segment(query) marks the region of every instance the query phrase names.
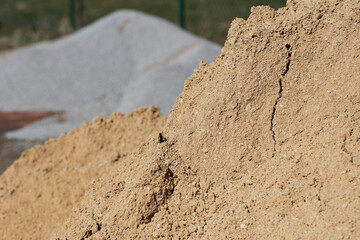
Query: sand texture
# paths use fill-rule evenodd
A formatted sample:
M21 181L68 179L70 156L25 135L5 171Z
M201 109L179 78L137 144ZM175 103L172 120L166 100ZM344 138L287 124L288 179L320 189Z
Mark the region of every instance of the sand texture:
M63 224L64 219L70 214L72 207L78 204L92 180L107 175L115 165L121 164L122 159L139 147L150 135L159 131L164 125L166 118L160 114L157 108L140 108L127 115L116 113L106 119L96 118L91 123L84 123L81 129L74 130L61 136L57 140L52 139L47 141L44 146L36 146L27 151L10 167L0 176L0 222L2 226L0 230L1 239L48 239L53 229Z
M358 239L360 235L360 18L360 2L353 0L289 0L286 7L275 11L268 7L254 7L248 20L238 19L233 21L224 47L214 63L201 62L199 68L186 81L184 90L177 99L166 121L154 110L141 110L111 122L96 120L76 131L28 151L0 177L0 214L1 235L10 239L140 239ZM139 136L132 147L118 147L121 140L128 141ZM115 148L121 157L112 164ZM139 128L148 129L146 138L138 132ZM121 125L124 120L128 128L110 128L115 125ZM97 136L105 134L106 140Z

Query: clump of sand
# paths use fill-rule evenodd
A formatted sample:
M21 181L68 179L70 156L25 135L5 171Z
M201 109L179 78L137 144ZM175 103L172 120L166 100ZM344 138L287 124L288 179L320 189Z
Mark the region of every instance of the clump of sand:
M38 238L81 239L141 239L152 238L175 239L295 239L354 239L360 235L360 61L360 2L353 0L337 1L333 0L305 1L294 0L288 2L286 7L275 11L268 7L254 7L248 20L237 19L232 23L225 46L215 62L208 64L200 61L200 66L186 82L184 91L177 99L163 129L159 130L136 149L102 171L80 165L78 169L92 176L76 185L72 179L78 177L70 174L47 192L42 192L43 201L51 202L59 212L64 206L55 201L66 199L65 193L56 199L50 194L67 189L66 194L72 194L80 185L83 189L67 207L73 211L53 216L49 213L41 220L35 217L44 207L36 197L38 184L45 184L42 175L33 173L25 163L44 158L48 167L56 167L58 160L46 156L57 155L66 156L60 139L50 142L54 147L44 152L41 147L31 150L1 176L2 192L0 199L1 205L10 206L0 210L0 222L7 236L36 236L23 231L25 225L40 226L33 232ZM103 131L94 129L100 122L94 122L93 132L86 127L79 131L79 139L68 135L69 142L77 141L81 148L85 148L96 139L90 136ZM96 155L96 164L111 158L104 157L96 147L90 147L88 154ZM108 141L98 139L98 143L110 151L116 135L122 135L121 130ZM62 169L48 173L49 181L67 171ZM88 158L84 155L77 158L69 157L68 162L84 161ZM42 221L56 221L55 225L41 227ZM30 192L26 199L16 195L26 191ZM16 184L6 180L12 177L18 179ZM142 118L140 113L132 119ZM28 204L26 209L22 208L24 202ZM21 190L26 181L27 187Z

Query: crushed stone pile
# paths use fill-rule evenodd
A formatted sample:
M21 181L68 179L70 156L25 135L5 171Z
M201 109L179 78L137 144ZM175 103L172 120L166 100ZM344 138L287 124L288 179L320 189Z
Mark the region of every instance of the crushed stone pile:
M220 52L220 46L211 42L191 34L160 18L131 10L122 10L113 13L78 31L64 38L28 47L0 56L0 111L47 111L60 113L61 117L57 116L32 124L25 128L7 133L6 138L27 139L45 139L58 136L62 133L80 126L83 121L89 121L95 116L105 117L116 111L128 113L136 108L151 105L158 105L163 114L168 114L176 98L183 90L184 80L196 69L198 58L213 61Z
M90 128L86 126L76 132L77 138L71 133L40 147L29 150L0 177L0 205L5 207L0 209L0 234L8 239L16 239L22 236L35 239L262 239L357 239L360 235L360 43L360 2L353 0L289 0L287 6L276 11L268 7L254 7L248 20L238 19L233 21L223 50L214 63L200 62L199 69L186 81L184 90L177 99L163 127L159 130L154 128L139 148L120 156L116 162L111 161L113 154L104 156L100 146L112 152L119 136L137 132L143 121L133 130L120 129L117 133L108 132L100 126L105 122L110 126L121 123L95 120ZM88 159L88 154L93 157L93 166L104 164L100 169L80 164ZM91 134L109 134L109 141L91 137ZM55 187L41 188L45 177ZM87 154L72 157L71 154L88 148ZM155 110L141 110L148 116L159 115ZM80 182L79 173L89 176ZM53 183L61 174L66 177ZM40 158L45 164L34 164ZM142 118L142 112L132 118ZM69 167L56 167L66 163ZM152 117L154 124L159 120ZM95 138L98 145L93 147ZM131 141L126 136L123 141Z

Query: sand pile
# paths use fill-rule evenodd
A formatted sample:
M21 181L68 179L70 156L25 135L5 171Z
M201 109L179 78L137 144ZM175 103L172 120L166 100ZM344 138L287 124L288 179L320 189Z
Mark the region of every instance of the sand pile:
M37 238L82 239L144 239L148 238L179 239L355 239L360 236L360 67L360 2L353 0L337 1L333 0L307 1L288 1L287 7L275 11L268 7L254 7L248 20L237 19L233 22L221 54L214 63L200 62L200 67L186 82L184 91L177 99L163 129L153 134L135 151L119 158L115 164L107 163L104 171L75 164L87 159L86 155L66 158L70 152L80 148L89 148L92 139L98 139L98 144L112 151L113 137L107 142L90 136L94 134L107 134L105 129L95 130L101 122L94 121L92 132L86 126L78 132L78 139L70 134L66 136L69 149L79 144L72 150L63 150L64 137L50 142L53 147L45 152L38 148L30 150L1 176L1 205L7 207L0 209L1 234L10 239L22 236ZM44 159L48 167L55 168L59 162L66 161L69 166L78 166L77 171L91 176L77 185L72 180L80 178L65 168L47 173L49 181L65 176L46 191L38 187L46 175L25 166L37 159ZM96 147L90 147L88 154L94 156L94 165L112 160ZM72 195L73 202L64 204L68 194L76 194L78 188L83 188L79 195ZM53 206L55 217L40 202ZM144 113L158 116L156 112L148 110ZM144 114L139 113L134 119L139 118ZM122 136L121 130L115 135ZM59 214L64 206L66 211ZM37 169L44 166L36 164ZM36 216L41 213L43 218Z
M74 130L57 138L47 141L44 146L37 146L23 153L19 160L14 163L1 177L0 184L0 194L1 206L0 222L7 225L0 230L1 239L20 239L24 238L45 239L55 227L61 225L63 220L69 215L71 208L79 202L92 180L107 174L116 165L120 163L122 159L139 147L150 135L159 131L164 125L166 118L160 114L157 108L140 108L127 115L116 113L107 119L95 118L91 123L84 123L81 129Z

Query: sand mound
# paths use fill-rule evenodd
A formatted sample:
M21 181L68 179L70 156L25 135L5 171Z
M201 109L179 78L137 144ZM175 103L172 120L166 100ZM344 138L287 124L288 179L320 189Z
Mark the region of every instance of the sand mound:
M46 111L62 113L61 119L56 116L31 125L17 131L10 132L6 136L10 138L31 139L45 139L59 135L81 125L82 121L89 121L95 116L106 117L116 110L126 114L138 107L157 105L163 114L168 114L176 98L183 89L184 81L193 71L199 58L213 61L220 52L220 46L201 38L197 37L162 19L139 12L128 10L122 10L105 17L65 38L54 41L42 43L12 52L0 58L0 111Z
M86 191L83 196L78 197L71 213L58 218L53 231L39 231L39 237L48 238L50 232L55 239L148 239L154 238L175 239L315 239L356 239L360 234L360 78L360 44L360 2L353 0L337 1L333 0L303 1L288 1L287 7L275 11L268 7L254 7L248 20L237 19L233 22L221 54L213 64L200 63L200 67L186 82L184 92L178 97L162 131L146 141L138 150L124 157L105 172L93 176L94 181L82 184ZM37 201L17 197L17 185L2 188L1 205L13 205L6 211L0 209L1 225L6 229L11 228L7 236L25 236L24 232L15 229L8 223L10 219L20 227L29 223L17 221L16 217L22 214L29 218L41 211ZM25 177L13 172L16 166L31 159L25 155L0 178L1 183L11 176L25 182ZM53 150L38 157L64 152L55 140ZM26 191L32 191L39 183L35 176ZM63 181L57 189L78 187ZM26 200L33 211L27 212L20 207ZM48 202L56 199L49 195L43 200ZM97 161L101 162L107 159L98 154ZM51 167L57 163L45 157ZM17 171L29 173L29 169L24 168ZM98 150L92 147L91 154L97 154ZM111 144L104 141L99 141L104 146ZM33 221L38 227L42 223ZM72 157L69 161L79 161ZM73 177L68 175L68 182Z
M62 224L63 220L68 216L72 208L79 202L88 186L92 180L107 174L115 165L120 164L124 158L140 146L150 135L159 131L164 125L166 118L160 114L157 108L141 108L127 115L116 113L106 119L96 118L91 122L83 125L81 129L74 130L55 140L48 140L44 146L37 146L23 153L19 160L5 171L0 180L0 199L1 203L0 216L0 221L3 225L0 229L0 235L2 239L48 239L53 229Z

